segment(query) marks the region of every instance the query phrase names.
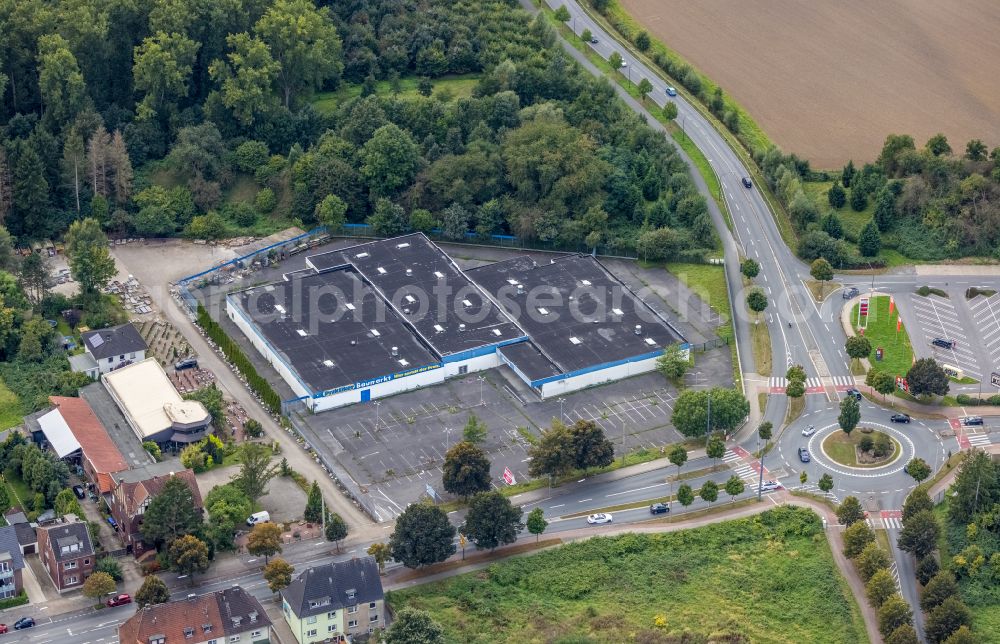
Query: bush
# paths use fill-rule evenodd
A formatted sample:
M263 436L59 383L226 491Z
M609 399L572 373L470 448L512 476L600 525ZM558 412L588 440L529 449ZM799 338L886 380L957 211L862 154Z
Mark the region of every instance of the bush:
M251 140L243 143L238 146L234 152L233 156L235 164L242 172L255 173L257 169L263 166L268 162L269 156L267 145L263 142Z
M0 610L28 604L29 599L26 593L23 589L17 596L0 600Z
M161 571L161 564L158 560L154 559L142 565L142 574L145 576L153 575Z
M277 204L277 200L274 191L270 188L263 188L256 194L254 204L257 210L264 214L268 214L273 211Z

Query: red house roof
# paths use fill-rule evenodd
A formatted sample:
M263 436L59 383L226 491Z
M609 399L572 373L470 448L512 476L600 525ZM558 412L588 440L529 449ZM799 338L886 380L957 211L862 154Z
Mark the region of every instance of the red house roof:
M89 460L98 474L98 483L101 493L110 492L114 483L107 475L128 469L128 465L89 405L82 398L50 396L49 400L57 408L81 447L84 457Z

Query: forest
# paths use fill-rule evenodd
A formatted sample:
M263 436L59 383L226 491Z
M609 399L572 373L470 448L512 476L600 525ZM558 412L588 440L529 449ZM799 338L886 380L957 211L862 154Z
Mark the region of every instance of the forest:
M517 8L515 0L357 0L337 3L306 0L0 0L0 30L6 42L0 56L0 218L19 246L33 240L57 238L76 220L93 217L109 236L218 238L257 232L293 223L306 227L368 222L380 236L427 229L451 239L502 234L565 249L645 254L648 259L698 259L717 244L705 204L671 143L623 106L608 83L585 74L556 45L552 27ZM438 81L459 77L476 79L470 95L459 97ZM400 91L415 80L418 92Z

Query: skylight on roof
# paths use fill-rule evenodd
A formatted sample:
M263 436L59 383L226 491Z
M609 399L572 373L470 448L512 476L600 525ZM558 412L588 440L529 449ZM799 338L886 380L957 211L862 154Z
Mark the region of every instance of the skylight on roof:
M398 362L399 362L401 366L405 367L409 365L409 363L407 360L403 359L399 359Z
M438 278L444 278L445 276L442 272L438 271L434 271L434 275Z
M302 329L297 329L298 336L305 337L308 335L306 331Z
M376 337L378 337L381 335L379 331L376 329L371 329L371 334Z
M577 345L581 344L581 342L577 337L573 336L572 335L569 339L572 344Z
M407 295L406 294L405 299L408 303L412 303L416 302L416 298L411 295Z
M347 308L349 310L355 310L355 305L351 303L345 303L345 308Z
M444 327L439 324L435 324L433 328L434 328L437 333L441 333L444 332Z
M499 329L493 329L492 331L494 335L499 337L500 335L501 337L502 333Z
M382 267L377 267L377 270L379 274L386 274L387 270Z
M367 252L362 252L355 255L356 258L361 259L369 257L369 253Z
M583 286L590 286L591 284L592 283L588 280L585 279L580 281Z
M547 308L543 307L537 307L537 309L538 313L544 316L549 314L549 310Z
M334 362L331 360L327 359L323 361L324 366L332 368L334 366Z
M407 242L403 242L396 245L396 249L401 249L409 247L411 245Z
M275 310L282 314L285 314L286 310L285 309L282 305L276 304L275 306Z
M656 344L655 340L652 338L647 337L645 340L646 344L647 344L651 346L655 346Z
M623 315L623 311L621 309L617 308L613 308L612 311L615 315L621 316Z
M464 306L467 308L472 306L472 305L471 301L467 299L463 299L462 302L463 306Z
M510 285L519 285L519 284L518 280L511 278L510 278L506 280Z

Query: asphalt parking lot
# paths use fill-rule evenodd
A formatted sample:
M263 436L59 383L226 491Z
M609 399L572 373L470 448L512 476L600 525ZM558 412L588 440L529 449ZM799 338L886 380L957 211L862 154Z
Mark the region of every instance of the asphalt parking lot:
M908 297L910 319L908 325L912 344L919 357L932 357L940 363L958 367L965 376L980 380L989 372L980 362L980 357L985 357L983 344L984 330L974 319L972 313L967 307L963 293L952 293L949 299L932 294L925 297L913 294ZM934 338L943 338L956 341L955 348L943 348L930 344Z
M967 302L975 325L978 330L985 352L979 355L982 363L988 360L989 371L1000 371L1000 295L986 297L980 295ZM986 376L984 368L984 377Z

